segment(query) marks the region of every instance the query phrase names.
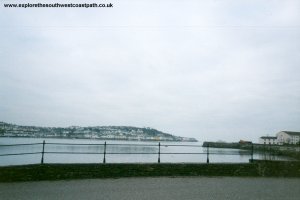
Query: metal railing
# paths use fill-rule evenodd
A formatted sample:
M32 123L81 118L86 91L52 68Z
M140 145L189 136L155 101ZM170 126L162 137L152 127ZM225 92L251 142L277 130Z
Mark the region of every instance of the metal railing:
M25 152L18 152L12 153L0 154L0 157L5 156L28 155L37 154L41 154L41 164L44 164L45 155L48 154L88 154L103 155L103 159L102 163L106 164L106 159L107 155L115 155L119 154L120 155L124 154L128 155L147 154L157 155L157 163L161 163L161 155L206 155L206 163L210 163L210 155L241 155L240 153L234 153L222 152L224 153L216 152L210 152L210 148L208 144L205 148L201 145L197 145L175 144L162 144L159 142L156 144L118 144L103 142L105 143L92 144L88 144L66 143L55 143L51 142L47 143L45 140L41 143L16 144L0 145L0 147L7 147L30 146L36 146L41 145L41 151ZM93 146L102 147L104 151L100 152L92 151L93 152L73 151L52 151L46 150L46 145L49 146ZM157 148L157 152L111 152L107 151L109 146L125 146L148 147L152 147ZM162 152L161 149L162 145L164 147L179 147L200 148L204 148L207 152ZM253 144L251 150L243 151L243 155L247 155L251 157L250 162L253 161L253 153L254 155Z

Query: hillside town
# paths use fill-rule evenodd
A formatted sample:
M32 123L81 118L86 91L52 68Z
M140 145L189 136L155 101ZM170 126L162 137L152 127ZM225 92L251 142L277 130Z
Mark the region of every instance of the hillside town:
M3 122L0 122L0 137L21 137L44 138L67 138L86 139L121 140L149 141L176 141L197 142L196 138L191 138L176 136L166 133L157 130L149 127L142 128L127 126L98 126L88 127L72 126L64 128L60 127L48 127L26 126L21 126L7 123Z

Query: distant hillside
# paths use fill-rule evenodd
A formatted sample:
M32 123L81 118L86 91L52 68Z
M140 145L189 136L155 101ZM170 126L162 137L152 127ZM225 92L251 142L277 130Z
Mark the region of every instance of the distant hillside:
M183 141L196 142L197 140L193 138L188 138L176 136L153 129L148 127L144 128L133 127L129 126L100 126L86 127L72 126L63 128L61 127L47 127L27 126L23 126L0 122L0 137L22 137L45 138L69 138L88 139L123 140L128 140L151 141Z

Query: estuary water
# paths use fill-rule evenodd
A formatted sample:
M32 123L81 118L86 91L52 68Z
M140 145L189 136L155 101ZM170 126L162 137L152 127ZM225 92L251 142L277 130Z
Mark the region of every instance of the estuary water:
M208 148L202 147L202 142L160 142L160 147L158 142L128 141L120 141L116 140L106 141L106 146L104 145L105 141L101 140L74 139L32 138L12 138L0 137L0 166L31 164L41 163L43 147L43 142L45 139L44 154L44 163L102 163L104 158L104 152L106 152L105 157L106 163L157 163L160 156L160 163L207 163L207 149L209 152L209 159L210 163L247 163L251 157L251 152L247 150L216 148ZM286 160L289 158L255 153L253 159ZM5 154L18 154L20 153L32 153L34 154L2 156ZM7 146L15 144L31 144L36 143L33 145Z

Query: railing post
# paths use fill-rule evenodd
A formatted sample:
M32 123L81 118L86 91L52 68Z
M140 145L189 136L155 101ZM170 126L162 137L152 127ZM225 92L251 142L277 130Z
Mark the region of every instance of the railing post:
M209 143L207 143L207 165L209 162Z
M253 143L252 142L251 151L251 162L250 160L251 164L253 161L254 147Z
M266 142L264 142L263 149L264 155L264 159L266 162Z
M268 147L269 145L268 150L268 160L272 160L271 155L271 144L269 140L269 144Z
M103 162L105 165L106 161L106 142L105 140L104 147L104 153Z
M160 163L160 143L159 141L158 148L159 146L158 153L158 163Z
M44 155L45 143L45 139L43 142L42 153L41 164L44 164Z

